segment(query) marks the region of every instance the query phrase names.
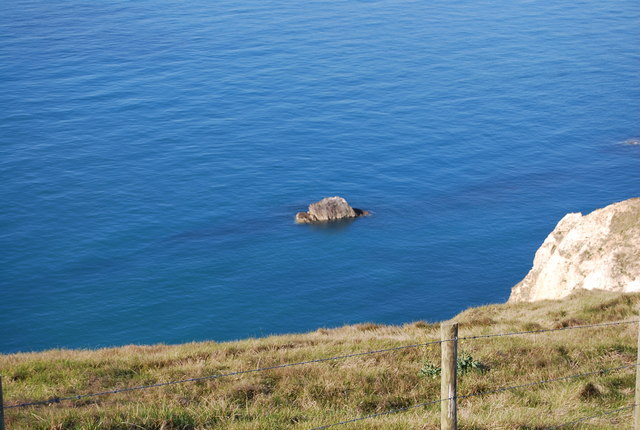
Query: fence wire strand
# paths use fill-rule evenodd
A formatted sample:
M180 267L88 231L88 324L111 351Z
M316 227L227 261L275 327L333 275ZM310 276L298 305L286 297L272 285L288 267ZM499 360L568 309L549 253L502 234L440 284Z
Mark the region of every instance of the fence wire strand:
M529 387L537 385L582 377L598 374L604 375L611 372L639 366L636 364L612 368L600 369L596 371L577 374L519 385L500 388L472 394L435 400L430 402L422 403L410 406L352 419L310 429L311 430L319 430L363 420L405 411L411 409L442 402L456 398L459 400L478 396L482 396L516 389ZM566 423L562 425L568 425L571 423Z
M469 340L490 338L497 337L520 335L529 334L537 334L541 333L577 329L582 329L600 327L623 325L627 324L638 323L640 322L640 320L632 320L630 321L622 321L606 323L592 324L588 325L572 326L558 328L552 329L545 329L526 331L513 332L497 334L480 335L474 336L459 337L458 340Z
M583 422L600 417L614 414L625 410L634 408L639 405L632 405L612 410L610 410L599 414L581 418L573 421L568 422L558 425L544 428L543 430L551 430L560 428L571 425L576 424Z
M637 367L639 364L632 364L613 368L601 369L595 371L577 374L555 378L543 380L535 382L518 385L515 386L503 387L496 389L484 391L482 392L469 394L461 396L457 396L458 399L464 399L478 396L482 396L521 388L525 388L538 385L565 380L589 376L598 374L603 375L612 372L629 368Z
M55 397L45 400L4 406L4 409L18 408L51 404L66 401L119 393L135 391L184 383L217 379L227 377L278 369L315 363L325 362L367 355L420 347L443 343L443 339L419 344L406 345L390 348L376 350L331 357L293 363L289 363L254 369L232 372L224 374L218 374L186 379L139 386L93 393L64 397Z
M532 334L565 330L613 326L640 322L639 320L632 320L577 326L564 327L555 329L546 329L495 334L461 337L454 339L437 340L423 343L408 345L331 357L292 363L288 363L260 368L186 379L105 391L64 397L54 397L46 400L29 402L11 405L2 405L3 409L9 409L45 405L93 397L141 390L185 383L202 381L284 368L343 359L374 354L427 346L457 340L468 340L517 335ZM458 396L459 399L503 391L571 378L590 375L607 371L613 371L635 366L635 365L581 374L512 387L506 387L472 395ZM356 419L355 421L393 413L425 405L432 404L430 402L421 404ZM441 399L433 402L441 402L448 399ZM338 425L343 423L336 423L328 426Z

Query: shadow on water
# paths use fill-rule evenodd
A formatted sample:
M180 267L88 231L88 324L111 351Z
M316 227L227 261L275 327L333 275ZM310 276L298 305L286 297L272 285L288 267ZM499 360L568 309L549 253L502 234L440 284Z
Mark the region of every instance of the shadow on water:
M329 222L322 222L300 225L295 224L293 217L294 210L286 209L262 216L252 215L230 219L223 222L212 221L210 225L181 232L164 238L163 243L185 243L198 241L213 242L227 242L244 236L248 234L263 235L267 232L274 232L274 226L293 226L302 228L306 227L316 231L327 233L336 233L345 230L359 218L352 218ZM354 210L359 217L365 214L365 210L354 208ZM300 210L299 206L293 208Z
M332 234L341 232L347 230L358 218L350 218L341 220L328 222L322 222L307 224L304 226L311 229L311 230L327 234Z

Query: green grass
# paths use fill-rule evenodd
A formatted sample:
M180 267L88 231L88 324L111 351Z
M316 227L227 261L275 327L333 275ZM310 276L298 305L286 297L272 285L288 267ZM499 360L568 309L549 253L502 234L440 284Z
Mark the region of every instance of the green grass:
M52 405L5 410L6 429L306 429L423 403L440 398L440 379L420 376L425 364L440 365L438 344L318 363L63 402ZM418 322L401 326L363 324L333 329L321 329L307 334L278 336L223 343L205 342L180 345L129 346L96 350L54 350L38 353L0 355L0 372L3 376L4 400L6 405L184 379L439 340L439 325ZM607 368L635 364L638 326L628 325L459 341L460 356L486 367L481 371L469 371L459 377L458 395L464 395ZM459 403L459 429L540 429L632 404L636 371L632 369L463 399ZM567 327L636 318L640 294L584 292L562 301L492 305L467 310L456 317L461 337L497 333ZM335 427L339 429L439 429L439 408L437 404ZM589 429L631 428L630 410L570 427Z

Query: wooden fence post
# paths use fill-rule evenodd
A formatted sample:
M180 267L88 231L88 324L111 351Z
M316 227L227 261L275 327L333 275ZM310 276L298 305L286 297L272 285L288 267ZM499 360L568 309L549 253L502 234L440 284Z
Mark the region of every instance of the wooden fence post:
M640 366L640 321L638 327L638 349L636 363L636 377L634 411L634 430L640 430Z
M4 430L4 408L3 404L2 385L2 377L0 374L0 430Z
M457 356L458 334L458 323L441 324L441 359L441 399L449 399L441 402L441 430L457 430Z

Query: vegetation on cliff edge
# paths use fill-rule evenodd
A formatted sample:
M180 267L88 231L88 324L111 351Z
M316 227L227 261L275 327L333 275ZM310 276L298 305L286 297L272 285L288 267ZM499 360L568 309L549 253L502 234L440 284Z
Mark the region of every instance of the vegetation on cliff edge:
M5 410L6 429L305 429L422 403L440 398L439 379L425 376L422 368L439 365L439 345L432 345L215 379L94 397L43 406ZM207 342L178 345L131 346L96 350L54 350L38 353L0 355L0 369L4 384L5 405L170 381L426 342L439 339L439 325L418 322L401 326L363 324L333 329L322 329L306 334L277 336L223 343ZM636 324L461 341L458 350L483 366L482 371L464 373L459 380L459 396L498 388L636 363ZM464 399L459 402L459 425L461 429L540 429L632 404L636 372L632 369ZM640 294L582 292L562 301L492 305L469 309L456 317L462 336L565 327L636 318ZM341 429L439 429L439 408L437 404L335 427ZM629 410L571 427L594 429L631 428L631 414Z

